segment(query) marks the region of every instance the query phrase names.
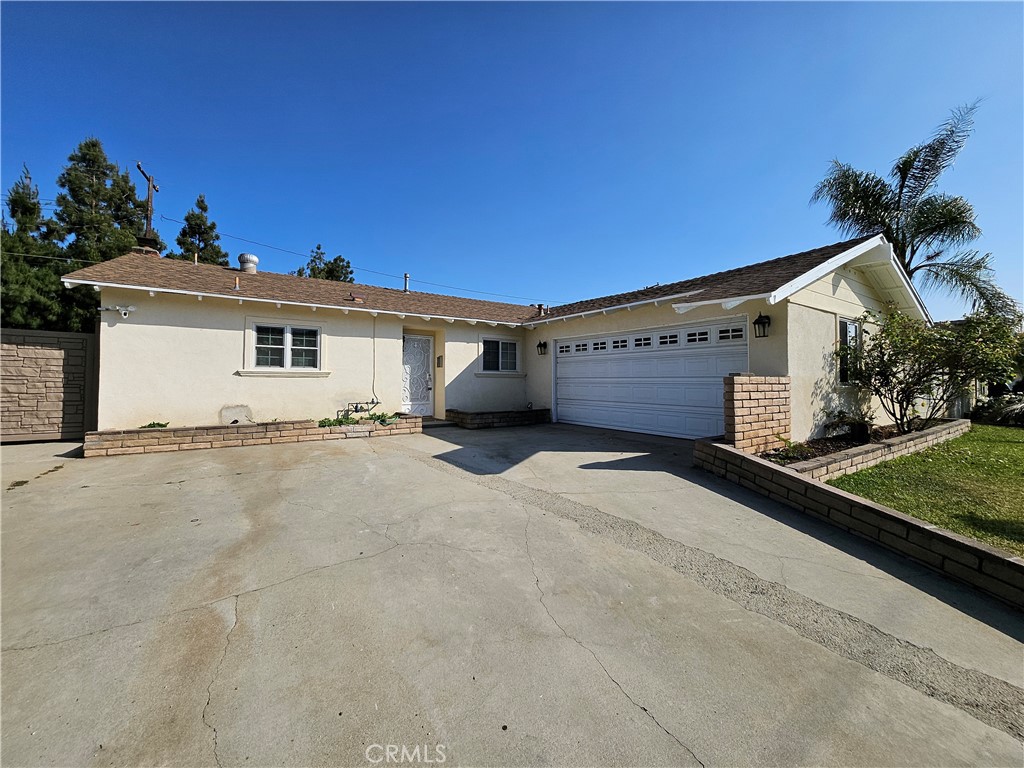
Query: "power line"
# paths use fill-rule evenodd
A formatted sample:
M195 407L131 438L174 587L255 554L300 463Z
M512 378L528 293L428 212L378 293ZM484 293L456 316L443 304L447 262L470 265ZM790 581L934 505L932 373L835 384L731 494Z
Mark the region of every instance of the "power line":
M410 278L410 282L453 290L492 296L530 301L532 297L526 297L481 291ZM233 235L218 230L219 235L232 239L238 240L262 247L305 258L309 255L306 254ZM373 270L358 266L353 264L351 269L400 280L404 280L404 275L396 275ZM184 225L185 222L161 215L160 219ZM556 304L563 302L549 302Z
M95 264L102 263L102 261L87 260L58 256L49 256L38 254L32 254L16 252L4 250L2 254L9 255L43 259L66 262L72 262L90 264Z

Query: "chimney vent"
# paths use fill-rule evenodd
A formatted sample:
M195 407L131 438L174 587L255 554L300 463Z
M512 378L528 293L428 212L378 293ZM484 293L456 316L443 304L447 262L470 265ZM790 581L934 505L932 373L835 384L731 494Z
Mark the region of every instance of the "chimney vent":
M409 273L404 273L404 289L403 289L405 293L409 293L409 283L410 277Z
M256 273L259 261L258 257L250 253L240 253L238 257L240 268L243 272L250 273Z

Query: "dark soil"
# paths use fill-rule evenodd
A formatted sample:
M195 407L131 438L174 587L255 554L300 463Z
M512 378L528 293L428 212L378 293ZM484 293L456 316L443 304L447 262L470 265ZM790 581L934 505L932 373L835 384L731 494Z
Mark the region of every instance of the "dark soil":
M843 434L834 436L813 439L803 443L793 443L788 446L759 454L760 458L782 465L786 465L824 456L864 444L864 441L856 439L848 434ZM875 443L894 436L896 432L893 427L877 427L872 429L870 442Z

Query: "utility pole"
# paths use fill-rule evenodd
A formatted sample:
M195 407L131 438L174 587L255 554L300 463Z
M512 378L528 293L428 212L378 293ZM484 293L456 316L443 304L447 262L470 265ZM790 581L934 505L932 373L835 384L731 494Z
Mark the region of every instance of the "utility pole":
M140 244L156 248L158 241L156 234L152 226L154 210L154 202L153 198L154 192L159 192L159 188L155 183L155 179L145 172L140 161L137 164L137 168L147 182L147 198L146 229L142 240L140 238ZM143 238L146 242L142 242Z

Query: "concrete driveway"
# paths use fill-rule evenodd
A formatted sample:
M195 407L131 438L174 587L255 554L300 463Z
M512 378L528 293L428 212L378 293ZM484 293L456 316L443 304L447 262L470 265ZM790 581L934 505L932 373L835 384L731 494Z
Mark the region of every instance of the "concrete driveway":
M68 445L4 446L2 540L2 758L3 765L388 765L396 762L462 765L1021 765L1024 758L1024 625L1021 615L975 592L688 467L690 443L558 426L472 432L448 428L416 436L81 460L59 455Z

